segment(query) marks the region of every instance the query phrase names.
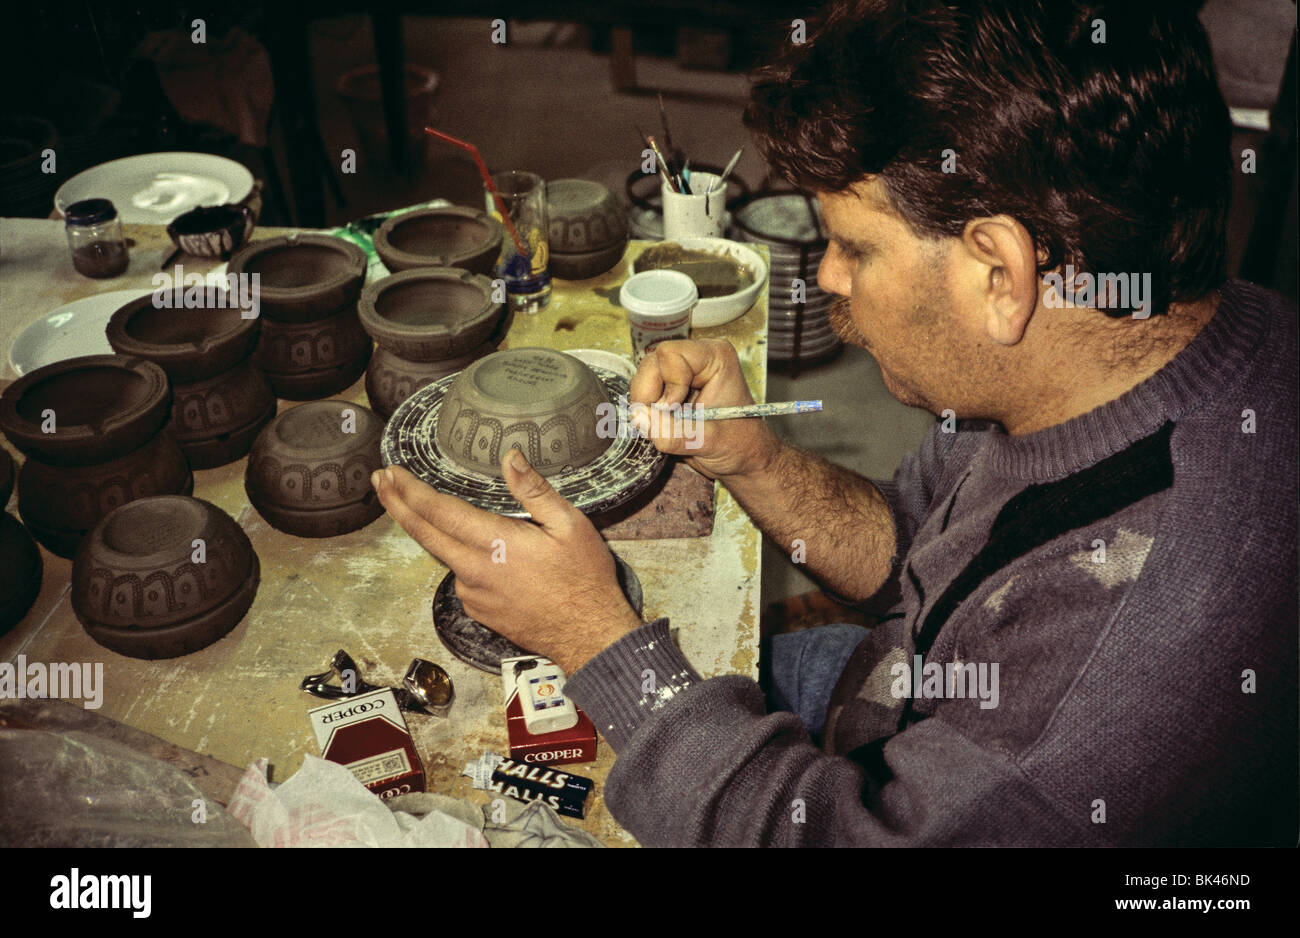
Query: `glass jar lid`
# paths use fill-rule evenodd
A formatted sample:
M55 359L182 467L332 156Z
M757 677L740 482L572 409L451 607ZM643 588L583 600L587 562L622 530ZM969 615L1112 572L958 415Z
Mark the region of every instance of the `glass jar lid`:
M101 224L112 220L118 216L116 210L111 200L100 198L93 198L79 201L69 205L65 211L65 221L67 225L76 226L89 226Z

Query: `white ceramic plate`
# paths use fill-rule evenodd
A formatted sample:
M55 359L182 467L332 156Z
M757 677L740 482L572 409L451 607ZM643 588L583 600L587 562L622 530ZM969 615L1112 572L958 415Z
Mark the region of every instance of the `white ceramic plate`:
M575 357L590 366L600 367L620 375L630 382L635 374L636 369L631 360L617 353L598 349L564 349L565 353Z
M113 313L129 302L152 292L147 290L126 290L103 293L81 299L55 309L27 327L17 336L9 351L10 364L20 376L45 365L80 356L114 353L106 337L106 327Z
M253 187L253 177L247 168L235 161L210 154L186 152L161 152L121 158L85 170L63 184L55 194L55 207L62 216L68 205L87 198L106 198L112 201L123 223L168 224L179 215L196 207L238 202L248 196Z
M687 249L701 250L721 255L730 255L755 274L754 282L744 289L730 295L699 300L692 314L691 323L692 328L707 328L722 325L739 317L752 307L761 289L766 285L768 277L767 265L759 254L746 245L721 238L701 237L680 239L674 242ZM635 272L634 261L628 261L626 274L630 277Z

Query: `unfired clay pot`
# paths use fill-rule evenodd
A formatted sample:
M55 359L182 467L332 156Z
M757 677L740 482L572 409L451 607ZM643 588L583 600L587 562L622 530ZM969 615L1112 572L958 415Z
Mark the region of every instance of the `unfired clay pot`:
M518 447L541 474L549 476L570 467L586 466L607 449L612 440L597 435L601 404L611 405L604 385L591 369L576 358L547 348L522 348L497 352L472 363L453 382L441 404L436 431L437 446L460 466L501 479L500 461L508 448Z
M159 364L174 384L204 381L229 370L250 356L256 346L261 326L260 318L243 318L243 310L229 306L231 299L224 293L215 294L213 306L186 307L183 291L170 294L174 305L158 307L153 293L127 304L114 313L107 328L107 340L118 354L139 356Z
M189 494L193 489L193 477L185 456L174 439L165 430L142 447L115 460L87 466L49 466L29 456L19 472L19 510L29 530L48 549L59 556L70 557L85 534L102 517L117 507L137 499L160 494Z
M377 252L388 269L395 272L418 267L458 267L476 274L490 274L500 253L504 229L500 222L483 212L463 207L420 209L389 217L375 233L374 244Z
M300 405L283 412L262 431L250 452L244 484L251 503L274 528L302 537L328 537L364 527L385 511L370 483L370 474L381 466L379 449L384 420L369 409L346 401L323 400Z
M246 455L258 433L276 415L276 397L262 372L248 358L230 370L206 381L175 386L172 418L169 426L193 468L200 469L223 465Z
M12 492L15 478L14 471L14 464L12 458L6 450L0 447L0 511L6 506Z
M311 322L331 316L355 303L364 281L367 265L366 254L353 243L327 235L295 234L251 243L236 254L229 263L228 272L241 276L254 273L259 275L261 316L279 322Z
M129 656L150 659L172 657L197 651L228 633L243 617L254 599L260 575L258 559L245 533L229 515L206 501L178 496L139 499L112 512L99 521L79 546L72 568L72 607L85 629L99 644Z
M172 397L166 375L159 366L140 358L112 355L97 355L69 359L39 368L11 383L0 396L0 427L13 445L29 456L52 465L79 466L105 462L135 451L155 435L167 420Z
M409 361L431 362L463 355L486 342L501 320L504 304L492 301L493 287L487 277L454 268L417 268L397 273L366 286L358 303L358 315L363 327L381 347Z
M354 308L350 307L324 320L312 323L283 323L265 320L254 361L263 371L276 396L294 401L326 397L347 388L364 372L373 348L372 341L361 326Z
M366 392L372 408L387 421L400 404L422 387L462 370L476 360L495 351L493 346L485 344L460 357L431 362L413 362L399 357L381 347L375 350L366 372Z

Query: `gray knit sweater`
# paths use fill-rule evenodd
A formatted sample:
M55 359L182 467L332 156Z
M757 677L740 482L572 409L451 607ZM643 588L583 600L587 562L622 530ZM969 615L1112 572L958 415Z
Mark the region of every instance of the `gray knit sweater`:
M1235 280L1225 286L1218 313L1186 349L1151 379L1092 412L1034 434L1011 438L995 426L935 429L881 489L893 508L899 539L894 613L859 645L836 689L820 749L791 713L767 713L759 686L739 675L701 679L671 641L663 619L613 644L573 675L566 687L619 754L603 794L614 816L645 845L1148 845L1293 843L1297 828L1297 336L1295 308L1270 292ZM657 675L658 694L641 694L646 668Z

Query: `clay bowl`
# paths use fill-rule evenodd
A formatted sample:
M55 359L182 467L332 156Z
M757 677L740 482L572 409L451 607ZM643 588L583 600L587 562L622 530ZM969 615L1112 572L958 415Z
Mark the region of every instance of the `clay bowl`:
M12 458L6 450L0 447L0 512L6 506L13 489L15 477L14 470L14 464Z
M580 179L562 179L547 183L547 195L549 226L549 246L551 254L587 254L604 250L619 244L625 245L628 238L628 222L626 212L618 198L606 187L596 182Z
M333 315L356 302L364 280L367 266L366 254L351 242L325 235L311 234L293 234L286 236L252 243L237 253L229 262L228 273L238 276L255 274L259 276L261 313L269 319L293 323L313 322Z
M255 226L255 217L250 206L239 204L220 205L195 208L175 218L166 229L173 242L181 251L194 256L226 259L245 245Z
M429 362L461 356L486 342L502 318L503 303L493 302L491 280L462 269L445 267L407 269L371 284L363 290L357 309L362 328L383 348L409 361Z
M247 454L260 430L276 415L276 397L262 372L247 359L232 369L204 382L175 386L172 418L169 427L193 469L204 469L226 464Z
M274 528L302 537L326 537L361 528L385 511L370 483L370 474L381 466L379 449L384 420L365 407L345 401L325 400L299 405L280 414L259 435L250 452L244 484L251 503Z
M430 362L415 362L399 357L381 346L375 350L366 372L366 392L372 408L386 420L391 417L396 408L417 390L435 381L460 371L473 362L496 350L491 344L484 344L459 357Z
M22 524L6 512L0 511L0 635L7 633L23 619L39 595L43 572L43 562L35 541Z
M283 323L270 320L264 321L254 358L257 365L267 372L286 374L301 374L335 368L364 354L368 357L372 342L359 322L355 310L349 308L325 319L310 323Z
M18 474L19 510L29 530L48 549L59 556L71 557L81 539L105 514L130 501L155 495L188 494L193 490L193 477L185 456L169 433L163 432L141 448L115 460L85 467L49 466L29 457Z
M163 496L136 500L109 513L97 523L80 544L73 563L71 599L73 610L91 637L104 646L128 656L151 659L173 657L199 650L231 631L252 604L260 576L260 564L246 534L230 516L209 502L182 496ZM201 542L202 562L196 562L196 542Z
M612 406L603 383L587 365L571 356L546 348L521 348L497 352L472 363L451 384L441 405L435 437L441 451L462 468L501 479L500 460L508 448L517 447L543 476L590 464L613 442L596 434L602 405Z
M627 238L605 249L581 254L563 254L553 251L549 256L548 263L550 272L556 277L567 280L583 280L599 276L619 265L623 258L627 247Z
M187 308L183 291L171 293L172 306L158 306L153 293L124 305L111 317L106 331L109 343L118 354L139 356L158 364L175 384L202 381L229 370L251 354L257 343L261 324L259 318L244 318L241 310L232 304L232 299L224 290L213 295L214 304Z
M110 355L97 355L69 359L36 369L10 384L0 396L0 427L13 445L30 457L52 465L87 465L113 460L139 448L162 428L171 407L171 393L167 377L158 365L140 358ZM41 427L52 410L55 432L45 434Z
M378 229L373 238L376 250L384 264L393 272L420 267L458 267L476 274L490 274L500 252L504 229L500 222L483 212L463 207L419 209L388 218Z

